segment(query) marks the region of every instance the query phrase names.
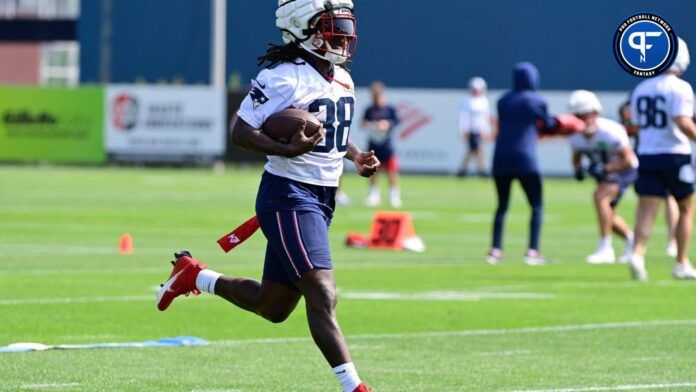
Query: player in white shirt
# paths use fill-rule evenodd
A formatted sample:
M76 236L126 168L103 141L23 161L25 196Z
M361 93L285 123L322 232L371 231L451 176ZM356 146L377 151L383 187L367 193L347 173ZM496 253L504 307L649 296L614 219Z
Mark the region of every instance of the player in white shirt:
M343 158L351 160L361 175L368 177L378 169L379 163L372 152L362 152L348 139L355 105L354 85L350 75L344 67L357 40L352 0L279 0L275 23L283 33L284 46L272 45L259 60L270 65L252 83L251 91L242 103L232 130L232 142L241 147L267 155L268 159L259 187L256 203L256 218L267 242L262 280L222 275L209 269L187 253L178 255L170 280L163 287L168 292L159 294L158 308L163 311L175 297L191 292L204 291L220 296L238 307L259 315L274 323L282 322L290 315L303 296L310 331L315 342L332 368L344 392L368 392L367 387L362 383L352 362L335 313L337 298L328 234L328 227L333 215L336 191L343 168ZM323 123L323 130L310 137L305 136L303 124L288 144L278 143L260 131L262 126L270 116L290 107L305 110L315 115Z
M469 96L463 100L460 108L459 121L460 136L467 141L467 149L458 172L458 177L466 177L469 164L472 157L476 160L479 176L485 175L486 171L484 153L481 146L482 139L490 138L491 130L491 121L490 106L486 95L487 85L484 79L480 77L474 77L469 82Z
M636 180L638 161L629 141L628 136L623 125L615 121L600 116L602 106L596 95L588 90L577 90L572 93L569 100L569 111L585 122L587 127L584 132L574 134L568 138L573 152L572 161L575 171L575 178L580 181L584 180L586 170L598 183L593 196L600 228L600 243L596 251L587 257L586 261L591 264L614 263L616 258L612 243L612 231L623 238L625 242L624 251L620 260L626 262L630 256L633 244L633 232L615 210L625 190ZM583 158L590 162L586 169L583 165Z
M665 201L664 215L666 224L668 241L665 250L665 254L673 258L677 256L676 226L679 213L679 208L677 203L672 195L668 195ZM628 100L619 107L618 113L620 121L625 128L629 138L634 137L635 145L637 145L637 137L638 129L632 121L630 95Z
M693 120L694 110L694 95L692 87L679 77L688 67L690 60L687 44L680 37L676 59L670 69L661 75L644 81L637 86L631 95L631 110L634 122L639 128L639 139L637 152L640 164L636 190L639 196L635 230L636 237L632 256L629 262L634 279L647 280L648 276L645 267L645 246L661 202L670 194L677 200L679 208L679 216L676 229L677 247L676 263L673 269L673 277L680 279L696 279L696 273L688 258L688 252L692 229L694 183L696 179L692 158L691 141L696 140L696 125Z
M299 58L294 62L284 62L271 69L262 70L252 84L252 91L242 103L237 116L255 129L260 129L263 123L272 115L284 109L291 107L308 111L316 116L323 124L327 136L311 150L299 155L294 152L278 151L265 151L268 161L265 167L266 172L278 176L313 185L337 187L340 176L343 170L343 159L348 149L348 139L355 102L354 88L350 75L341 67L334 67L330 82L317 68L316 60L309 58ZM293 144L281 145L292 151Z

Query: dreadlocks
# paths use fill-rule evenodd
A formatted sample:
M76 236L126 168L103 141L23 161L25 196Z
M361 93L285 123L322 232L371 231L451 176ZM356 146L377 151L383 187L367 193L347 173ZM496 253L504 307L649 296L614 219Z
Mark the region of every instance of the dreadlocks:
M289 43L291 44L281 45L269 44L266 54L257 58L258 62L257 66L261 66L268 61L268 68L272 67L277 64L285 62L293 62L302 55L303 51L296 43Z
M269 44L266 54L257 58L258 62L257 66L261 66L266 62L268 63L267 68L271 68L279 63L290 62L299 65L303 63L296 63L295 60L302 57L306 53L297 43L291 43L289 44L281 45ZM352 71L348 68L352 61L350 59L340 66L348 72Z

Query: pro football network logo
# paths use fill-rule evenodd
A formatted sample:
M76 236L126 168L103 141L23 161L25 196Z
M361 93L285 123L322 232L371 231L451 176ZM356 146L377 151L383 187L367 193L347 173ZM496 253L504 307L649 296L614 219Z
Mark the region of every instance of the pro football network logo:
M675 60L677 49L677 35L672 26L662 18L656 15L648 13L640 13L625 19L619 26L614 36L613 48L616 59L623 69L636 77L652 77L658 75L668 69Z
M127 94L119 94L112 100L111 111L112 124L117 129L126 130L130 130L136 127L139 108L138 101L133 97Z

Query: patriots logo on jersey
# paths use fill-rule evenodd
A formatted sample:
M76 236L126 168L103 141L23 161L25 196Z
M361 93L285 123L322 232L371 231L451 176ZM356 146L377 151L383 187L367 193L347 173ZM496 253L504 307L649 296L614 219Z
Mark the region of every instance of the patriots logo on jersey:
M266 103L269 99L263 92L259 87L253 87L250 92L249 95L251 98L254 109L256 109L260 106Z

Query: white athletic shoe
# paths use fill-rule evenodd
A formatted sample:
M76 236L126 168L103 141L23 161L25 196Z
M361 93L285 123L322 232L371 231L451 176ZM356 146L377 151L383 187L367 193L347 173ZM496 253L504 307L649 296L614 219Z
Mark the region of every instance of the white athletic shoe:
M676 263L673 269L672 274L674 278L679 279L690 279L688 280L696 279L696 271L688 260L684 263Z
M540 255L538 251L529 249L531 250L528 250L523 258L523 262L528 265L533 266L538 266L545 265L549 262L548 261Z
M678 250L676 242L672 242L674 243L669 243L665 250L666 254L670 257L676 257L678 253Z
M350 206L352 205L352 201L348 195L347 195L344 191L340 190L336 192L335 199L336 203L343 206Z
M392 207L397 209L402 207L403 203L400 197L396 197L392 196L390 199L390 203Z
M632 276L634 280L643 281L648 281L648 276L647 272L645 268L645 261L643 256L633 254L630 258L628 263L631 270Z
M380 205L381 203L381 198L379 194L370 194L366 199L365 201L365 205L369 207L376 207Z
M603 249L599 249L594 253L586 257L586 262L592 264L610 264L615 263L616 259L614 249L610 247L607 247Z
M493 265L497 265L500 261L502 257L502 250L496 248L492 248L486 257L486 262L489 264Z

